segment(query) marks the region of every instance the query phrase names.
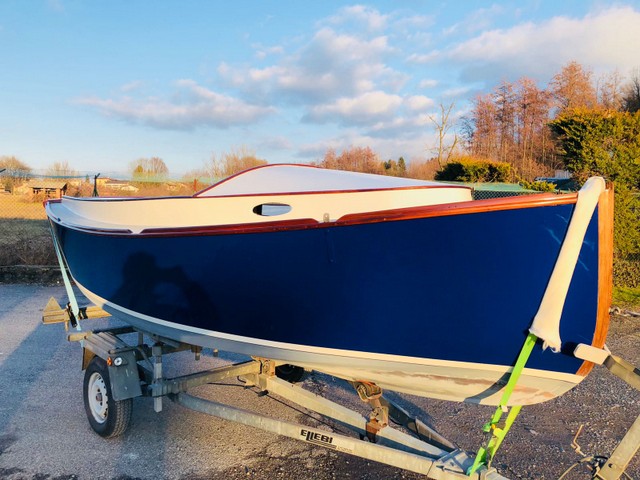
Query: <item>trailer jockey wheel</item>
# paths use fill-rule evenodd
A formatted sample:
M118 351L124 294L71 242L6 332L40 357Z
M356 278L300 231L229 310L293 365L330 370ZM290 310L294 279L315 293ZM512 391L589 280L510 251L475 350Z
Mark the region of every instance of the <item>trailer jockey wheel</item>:
M108 368L104 360L96 356L90 362L85 372L83 390L84 406L90 425L95 432L106 438L118 436L125 432L130 422L132 409L132 399L117 401L112 398Z
M286 381L290 383L294 384L300 381L304 374L304 368L288 364L284 364L276 367L275 369L275 373L277 377Z

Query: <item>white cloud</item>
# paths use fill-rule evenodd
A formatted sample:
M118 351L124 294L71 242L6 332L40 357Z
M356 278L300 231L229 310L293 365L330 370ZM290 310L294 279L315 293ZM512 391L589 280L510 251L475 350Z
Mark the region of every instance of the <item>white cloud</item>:
M270 150L291 150L293 147L293 143L289 138L282 136L273 136L265 139L259 142L260 147Z
M380 14L377 10L360 5L340 9L337 14L320 22L316 31L311 33L307 40L299 42L297 49L290 52L278 51L279 55L270 65L258 67L220 63L217 71L219 78L225 85L237 90L243 97L259 103L301 106L309 111L309 115L317 116L322 107L338 102L342 98L356 98L366 93L384 91L391 95L400 93L411 76L392 67L387 62L401 53L390 45L390 38L382 32L389 20L389 16ZM413 22L419 24L426 22L426 17L412 17ZM362 31L362 25L366 26L366 31Z
M453 60L464 68L463 79L472 80L484 77L495 81L496 73L505 77L515 76L527 76L547 80L568 62L574 60L599 72L610 71L617 68L625 72L637 65L637 47L640 43L640 12L631 7L613 7L588 14L582 18L554 17L541 23L526 22L508 29L491 30L456 45L448 51L439 55L444 59Z
M462 21L444 29L442 34L449 35L457 35L466 34L466 35L485 30L491 27L497 17L505 12L505 9L502 5L494 4L487 8L481 8L470 12Z
M285 99L294 103L303 104L330 101L345 95L356 95L373 90L379 81L398 89L406 80L406 76L388 68L382 58L392 52L386 36L376 36L367 38L346 34L341 34L332 29L325 27L317 31L310 40L297 51L288 55L283 55L278 63L261 68L252 68L248 66L233 66L223 63L218 66L218 73L221 80L243 92L247 96L265 101L281 101Z
M438 59L441 55L441 52L438 50L433 50L424 54L416 53L410 54L406 59L407 63L420 64L426 64Z
M275 109L250 104L238 99L215 92L199 85L191 80L180 80L176 82L177 90L169 100L155 97L137 98L126 96L116 99L103 99L95 97L88 97L77 99L76 103L94 108L104 115L135 123L144 124L158 128L169 129L191 129L201 126L207 126L219 128L227 128L234 125L244 125L254 123L271 113Z
M421 81L420 82L418 86L421 89L433 88L437 86L438 86L439 82L437 80L433 79L425 79Z
M431 129L431 122L427 113L418 113L414 112L413 114L408 113L384 119L376 123L370 124L366 130L366 134L373 138L378 138L417 139L426 131Z
M369 30L380 30L386 27L389 16L381 14L378 10L362 5L355 5L341 8L336 15L329 17L328 22L334 24L340 24L353 22L364 25Z
M469 92L473 91L474 87L472 86L461 86L459 87L454 87L447 89L442 92L442 97L447 98L458 97L462 97L468 94Z
M120 91L126 93L141 89L144 85L144 82L139 80L135 80L128 83L120 87Z
M255 68L251 68L245 72L240 83L236 80L236 85L241 85L243 81L249 80L251 84L252 83L259 84L265 82L269 82L275 80L284 76L287 74L286 69L278 66L272 66L265 68L261 69Z
M416 34L415 29L425 29L430 27L435 24L435 17L431 15L413 15L411 16L406 16L398 17L393 23L393 29L399 29L408 31L412 34Z
M405 103L408 109L412 111L423 111L430 108L434 105L434 101L428 97L420 95L411 96L406 99Z
M331 123L342 126L363 128L368 131L369 135L376 136L393 134L402 135L412 135L416 128L421 128L425 121L425 114L434 104L433 100L423 95L402 96L395 94L389 94L382 91L374 91L365 93L356 97L344 97L330 103L310 107L308 112L301 120L312 123L326 124Z
M254 49L256 58L263 60L269 56L276 55L282 55L284 52L284 47L280 46L266 46L259 44L255 44L252 46Z
M304 119L308 121L320 123L331 121L345 122L351 124L368 123L376 119L394 115L395 111L399 108L403 101L401 97L397 95L390 95L380 91L368 92L357 97L343 97L330 104L324 105L320 105L313 107Z

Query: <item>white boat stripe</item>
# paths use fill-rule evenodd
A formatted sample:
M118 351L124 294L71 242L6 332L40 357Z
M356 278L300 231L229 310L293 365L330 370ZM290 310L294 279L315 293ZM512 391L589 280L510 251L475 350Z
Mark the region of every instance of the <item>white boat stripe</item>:
M364 359L375 361L401 363L414 366L453 368L457 370L482 371L490 371L504 373L511 371L511 366L455 361L366 352L286 343L249 337L208 330L171 322L135 312L108 301L94 294L76 280L76 283L85 296L98 306L102 307L106 305L111 308L133 317L168 328L180 330L199 335L247 344L253 344L259 347L264 347L315 354L331 357L342 357ZM577 384L584 378L578 375L560 372L526 368L524 370L528 376L562 381Z

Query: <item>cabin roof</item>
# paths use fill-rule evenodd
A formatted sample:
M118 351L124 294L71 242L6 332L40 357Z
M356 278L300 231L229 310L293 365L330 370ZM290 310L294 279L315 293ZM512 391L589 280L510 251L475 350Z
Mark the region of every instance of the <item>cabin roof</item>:
M277 164L272 164L244 171L221 181L195 195L196 196L215 196L248 195L278 193L295 193L306 192L371 190L410 187L443 186L443 183L405 178L326 169L307 165Z
M52 189L61 190L59 189L64 189L68 182L63 180L41 179L31 179L28 183L28 188Z

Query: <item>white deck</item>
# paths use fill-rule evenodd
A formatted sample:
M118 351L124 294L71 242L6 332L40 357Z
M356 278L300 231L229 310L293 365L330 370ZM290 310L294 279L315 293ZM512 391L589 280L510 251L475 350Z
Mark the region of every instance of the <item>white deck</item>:
M469 188L401 178L320 169L306 166L274 165L251 170L226 180L193 197L149 198L145 199L125 198L80 198L64 197L61 202L49 202L46 208L49 216L65 225L74 227L111 230L116 229L138 233L145 229L252 224L264 222L311 219L321 222L336 221L345 215L467 201L471 201L471 192ZM260 205L275 205L283 207L271 208L270 215L256 213Z

